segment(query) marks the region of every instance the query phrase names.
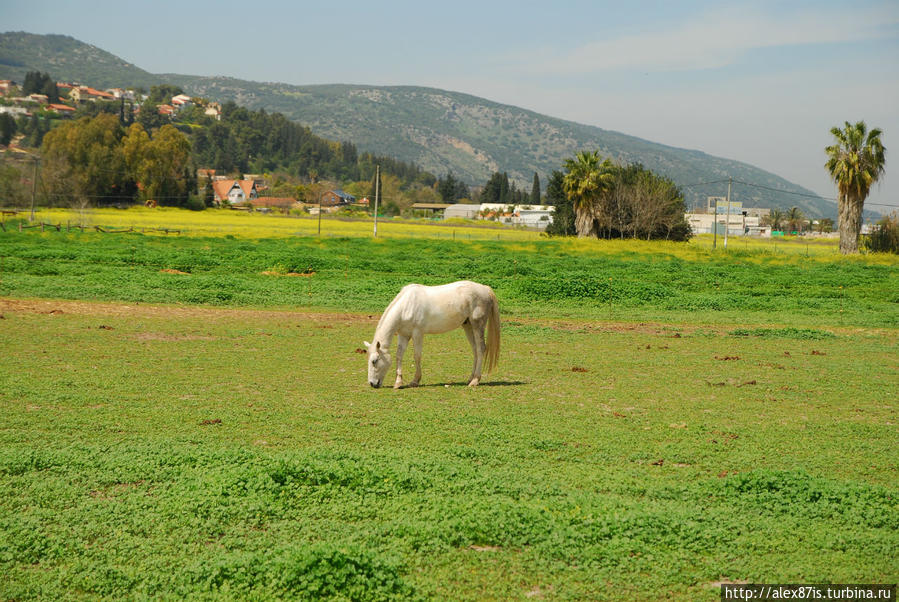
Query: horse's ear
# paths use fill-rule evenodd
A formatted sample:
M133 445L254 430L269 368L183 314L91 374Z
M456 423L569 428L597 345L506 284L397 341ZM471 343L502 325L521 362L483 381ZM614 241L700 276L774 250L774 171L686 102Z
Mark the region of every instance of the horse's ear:
M366 341L364 341L364 345L366 349L370 348L371 344L370 342Z

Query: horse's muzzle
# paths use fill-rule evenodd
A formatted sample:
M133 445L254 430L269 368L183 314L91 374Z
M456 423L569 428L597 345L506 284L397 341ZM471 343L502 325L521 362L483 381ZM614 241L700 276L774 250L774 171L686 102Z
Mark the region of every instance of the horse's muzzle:
M379 382L370 382L371 387L375 388L379 388L381 385L381 381L377 381Z

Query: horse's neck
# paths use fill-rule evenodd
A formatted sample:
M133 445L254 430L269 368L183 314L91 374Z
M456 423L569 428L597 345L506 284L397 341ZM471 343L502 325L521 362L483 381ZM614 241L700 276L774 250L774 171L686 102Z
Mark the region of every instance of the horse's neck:
M398 303L392 303L385 311L378 323L374 337L373 343L380 342L382 347L389 350L394 335L398 328L399 323L400 313L397 309Z

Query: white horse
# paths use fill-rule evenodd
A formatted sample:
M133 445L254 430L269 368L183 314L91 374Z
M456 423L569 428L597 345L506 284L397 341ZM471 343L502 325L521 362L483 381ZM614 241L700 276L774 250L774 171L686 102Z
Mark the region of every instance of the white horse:
M465 331L474 355L474 364L468 386L477 386L480 380L485 361L488 372L496 366L500 347L500 322L497 298L490 287L470 281L461 281L439 286L406 285L388 306L380 318L372 343L364 342L368 352L368 379L371 387L380 387L390 365L389 351L394 334L398 334L395 389L402 387L402 359L411 338L414 346L415 376L410 386L418 386L421 378L422 335L441 333L462 327ZM489 338L485 341L485 330L489 324Z

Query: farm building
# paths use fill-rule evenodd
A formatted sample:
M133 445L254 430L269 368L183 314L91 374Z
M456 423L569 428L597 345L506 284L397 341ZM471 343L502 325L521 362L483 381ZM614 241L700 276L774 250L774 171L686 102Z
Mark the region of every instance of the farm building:
M322 194L321 201L321 205L324 207L333 207L354 204L356 203L356 197L341 190L330 190Z
M295 207L297 203L295 199L291 197L256 197L249 200L253 208L260 211L270 211L272 210L287 211Z
M477 219L481 206L477 204L452 204L444 212L444 218L447 219L455 218L472 219Z
M771 232L770 227L760 226L760 218L756 216L744 215L740 213L734 213L729 216L720 213L716 216L708 213L686 213L685 218L694 234L714 233L716 228L714 225L717 220L717 234L724 235L726 223L728 235L739 235L770 236Z
M485 203L480 205L480 214L483 218L498 221L504 224L525 226L530 228L545 229L552 221L554 206L528 205L511 205L499 203Z
M411 207L412 211L417 215L421 215L429 217L444 217L444 212L453 205L438 203L414 203Z

